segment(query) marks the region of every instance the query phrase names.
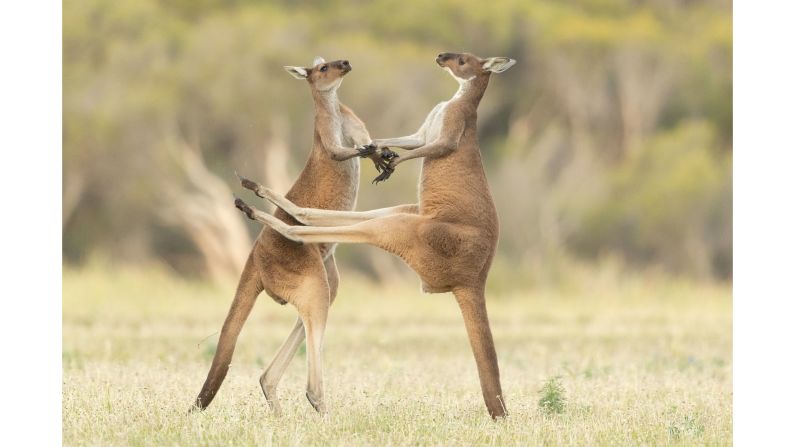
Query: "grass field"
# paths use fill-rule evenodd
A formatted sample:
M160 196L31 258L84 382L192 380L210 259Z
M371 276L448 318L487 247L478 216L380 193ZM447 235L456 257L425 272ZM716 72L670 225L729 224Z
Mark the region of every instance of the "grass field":
M63 432L65 445L669 445L726 445L732 443L732 315L730 286L712 286L640 279L619 281L598 278L562 289L490 293L488 300L509 417L495 423L487 416L463 324L452 296L421 294L418 283L385 287L354 280L343 273L342 289L330 315L324 352L326 399L330 414L324 418L316 414L304 397L306 370L304 351L300 350L280 385L283 414L279 419L270 413L258 384L259 375L292 327L296 314L291 306L280 306L262 294L240 338L233 364L225 383L210 408L201 414L186 414L208 371L219 329L231 299L233 285L223 288L180 279L157 270L64 269L63 285Z

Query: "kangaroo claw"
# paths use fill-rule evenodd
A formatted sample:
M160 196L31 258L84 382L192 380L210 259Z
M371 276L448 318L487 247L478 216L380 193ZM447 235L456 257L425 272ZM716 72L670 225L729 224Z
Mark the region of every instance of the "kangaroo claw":
M393 168L388 165L387 165L385 166L384 166L383 170L380 175L377 176L372 182L373 184L377 184L388 179L394 171L394 168Z

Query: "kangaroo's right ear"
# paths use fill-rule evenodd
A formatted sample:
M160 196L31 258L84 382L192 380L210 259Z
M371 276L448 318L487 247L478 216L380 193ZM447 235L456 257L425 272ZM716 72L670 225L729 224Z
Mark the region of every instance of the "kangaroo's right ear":
M513 66L516 62L515 60L505 57L492 57L483 61L482 66L483 70L488 71L495 73L501 73Z
M284 69L294 77L297 79L305 80L309 75L309 71L312 69L307 69L302 67L290 66L284 66Z

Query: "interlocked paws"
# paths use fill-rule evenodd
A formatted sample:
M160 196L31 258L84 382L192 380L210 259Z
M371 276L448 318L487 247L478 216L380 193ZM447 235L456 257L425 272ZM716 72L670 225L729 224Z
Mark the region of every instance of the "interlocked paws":
M375 162L376 168L380 173L373 181L374 184L387 180L395 170L395 160L400 157L397 153L385 147L381 149L380 156Z
M373 184L377 184L388 179L392 174L395 170L395 164L393 158L389 163L385 164L380 171L381 172L372 182Z
M399 157L399 154L393 151L386 147L385 147L381 149L381 157L383 160L390 161L394 159Z

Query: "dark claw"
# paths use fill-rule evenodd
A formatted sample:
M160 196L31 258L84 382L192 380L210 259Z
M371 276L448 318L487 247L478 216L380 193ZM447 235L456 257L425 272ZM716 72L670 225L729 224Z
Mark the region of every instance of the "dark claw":
M386 170L390 169L389 162L383 159L376 159L378 160L374 160L374 164L378 172L382 172Z
M373 184L377 184L388 179L394 171L394 168L391 168L391 167L387 165L383 167L383 172L372 181Z
M239 198L235 198L235 204L236 208L245 213L249 219L254 220L255 220L254 216L254 212L243 200Z

